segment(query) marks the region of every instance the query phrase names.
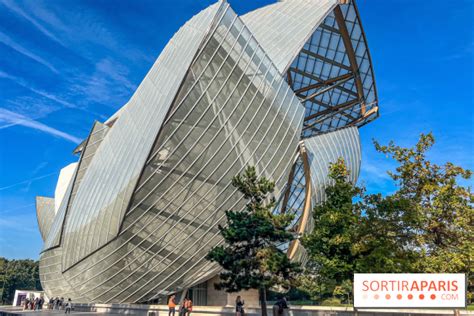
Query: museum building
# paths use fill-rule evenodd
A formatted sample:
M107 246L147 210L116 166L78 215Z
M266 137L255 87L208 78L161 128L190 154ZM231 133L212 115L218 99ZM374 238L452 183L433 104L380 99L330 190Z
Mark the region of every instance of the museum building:
M328 176L329 164L341 157L346 161L353 184L357 181L361 160L359 128L378 117L378 102L370 54L355 2L346 0L283 0L240 16L235 13L227 2L221 0L195 15L172 37L128 102L106 121L93 123L89 135L74 151L79 161L62 168L53 198L37 197L37 218L44 243L40 259L40 279L48 297L71 297L76 302L117 303L135 303L154 302L172 293L190 296L196 305L224 305L232 300L229 294L216 291L213 286L220 268L205 259L210 249L223 242L217 225L226 223L225 211L244 209L244 198L231 184L231 179L250 165L255 166L258 174L275 182L276 212L290 212L296 215L291 229L298 236L314 228L312 208L325 200L325 189L330 183ZM281 246L292 260L305 261L306 251L296 238L292 243Z

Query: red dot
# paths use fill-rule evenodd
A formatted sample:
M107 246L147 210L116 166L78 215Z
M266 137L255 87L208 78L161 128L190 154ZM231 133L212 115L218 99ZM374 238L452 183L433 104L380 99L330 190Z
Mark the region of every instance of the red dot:
M375 294L374 299L377 299L375 300L379 299L379 295L377 294Z
M423 300L424 299L424 295L422 294L420 294L419 297L420 300Z
M385 297L388 301L391 297L390 294L386 294Z
M412 294L408 294L408 299L411 299L409 300L413 299L413 295Z
M397 294L397 299L400 300L402 299L402 295L401 294Z
M437 297L436 296L435 294L431 294L430 298L433 300Z

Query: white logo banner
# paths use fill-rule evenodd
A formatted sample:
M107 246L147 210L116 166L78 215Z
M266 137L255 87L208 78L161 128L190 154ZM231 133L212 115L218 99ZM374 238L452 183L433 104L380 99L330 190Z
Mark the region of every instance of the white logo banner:
M354 274L354 307L359 308L448 308L465 307L466 303L466 279L464 274L396 274Z

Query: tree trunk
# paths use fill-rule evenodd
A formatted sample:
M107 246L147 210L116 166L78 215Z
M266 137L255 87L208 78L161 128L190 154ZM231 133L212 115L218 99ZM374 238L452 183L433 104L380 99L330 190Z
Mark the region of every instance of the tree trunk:
M267 312L266 295L266 289L265 287L261 287L260 289L259 287L259 294L261 310L261 315L263 316L267 316Z

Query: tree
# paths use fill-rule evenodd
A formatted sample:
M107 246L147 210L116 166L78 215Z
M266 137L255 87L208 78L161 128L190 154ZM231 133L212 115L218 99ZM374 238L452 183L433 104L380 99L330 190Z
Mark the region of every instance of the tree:
M469 297L473 296L474 280L474 268L472 263L474 256L474 197L469 188L460 184L459 179L471 179L472 172L449 162L441 166L429 161L426 154L435 142L433 134L421 135L416 145L409 148L400 147L391 142L385 147L374 141L377 150L394 159L398 165L394 172L388 172L398 187L395 193L384 196L380 193L366 194L362 188L354 187L347 179L347 171L341 158L331 166L329 174L334 183L326 189L327 201L314 209L315 230L303 239L303 243L310 256L306 270L312 273L305 273L301 279L300 286L314 298L321 300L330 296L343 297L351 289L348 285L353 273L439 272L466 273L470 281L468 287Z
M467 273L471 280L474 276L473 270L474 246L474 210L473 205L474 197L469 187L462 186L457 180L462 179L469 180L472 176L472 172L450 162L440 165L434 163L426 158L426 154L435 142L433 134L421 134L416 146L409 148L400 147L391 142L386 147L374 142L377 150L394 159L399 164L395 171L388 173L400 188L393 196L394 199L409 201L411 213L411 231L417 235L414 243L419 254L413 268L419 272L452 272Z
M216 262L224 269L219 275L221 281L215 285L216 289L224 289L228 292L237 292L243 290L258 289L261 305L262 315L267 315L266 300L266 293L268 289L277 286L285 288L289 287L299 271L299 265L290 261L285 252L277 247L282 244L292 241L294 236L287 230L294 216L286 214L272 214L275 207L275 201L273 197L269 198L274 189L274 183L264 177L257 177L255 167L247 167L243 174L236 175L232 180L232 185L239 190L247 201L244 211L226 211L227 223L226 227L219 225L220 232L225 241L224 245L213 248L207 256L208 260Z
M16 289L35 290L42 290L39 277L39 262L31 260L7 260L6 258L0 257L0 272L2 284L1 287L1 298L2 304L11 304L14 297L14 293Z
M305 273L300 279L301 287L312 294L313 299L325 299L329 297L337 296L343 299L350 297L352 290L352 277L358 255L353 248L356 231L361 212L359 203L353 203L353 199L362 197L363 189L352 184L348 179L349 172L342 157L336 162L330 165L329 176L334 183L325 190L327 198L325 202L314 207L313 212L315 227L313 231L302 238L302 243L309 255L309 261Z

